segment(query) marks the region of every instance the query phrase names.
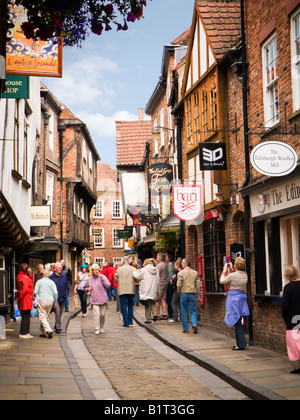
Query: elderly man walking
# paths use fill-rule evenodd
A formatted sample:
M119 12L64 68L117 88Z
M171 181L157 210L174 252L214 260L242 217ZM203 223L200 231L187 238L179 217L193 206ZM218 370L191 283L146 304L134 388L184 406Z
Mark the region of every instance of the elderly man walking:
M200 279L198 273L190 268L191 262L187 258L183 258L182 264L183 270L178 273L177 288L178 291L181 295L181 314L183 329L182 333L189 333L188 318L188 308L190 312L192 327L195 335L198 333L197 321L196 302L196 295L200 295Z
M58 303L55 307L55 330L58 335L61 331L61 319L65 304L65 302L69 294L69 290L70 288L68 280L66 275L62 273L62 268L63 268L61 263L55 263L54 273L49 278L54 281L58 292L58 300L57 298Z
M126 255L122 260L122 266L116 271L114 279L118 284L118 293L120 301L121 311L123 318L123 327L128 327L133 324L133 300L135 293L135 283L133 273L136 269L132 266L130 266L130 258Z

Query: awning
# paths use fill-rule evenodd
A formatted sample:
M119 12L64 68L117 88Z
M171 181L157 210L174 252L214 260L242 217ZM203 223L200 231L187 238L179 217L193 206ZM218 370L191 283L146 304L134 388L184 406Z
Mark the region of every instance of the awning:
M57 251L59 248L59 243L56 238L52 237L47 237L49 238L44 238L41 240L33 240L28 243L25 249L25 253L39 252L52 251Z
M157 232L176 232L180 230L180 219L177 218L174 214L175 213L172 213L164 219L159 223L157 225Z

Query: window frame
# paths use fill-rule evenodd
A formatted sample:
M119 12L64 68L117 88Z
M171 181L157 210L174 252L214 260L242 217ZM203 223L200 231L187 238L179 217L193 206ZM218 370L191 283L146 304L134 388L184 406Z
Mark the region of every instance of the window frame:
M299 46L299 54L297 54L297 39L300 44L300 7L291 17L291 55L292 77L293 103L293 111L295 112L300 109L300 81L299 83L300 75L300 45ZM298 34L296 28L296 21L298 21ZM295 37L298 36L298 38Z
M105 248L105 232L104 228L98 228L101 230L101 234L99 235L93 235L94 237L94 248L98 248L97 249L101 248ZM102 238L102 241L96 242L96 238L98 238L98 237Z
M122 220L121 219L123 218L122 213L122 201L120 200L112 200L112 219ZM116 210L115 207L118 203L119 207L119 212L115 212L114 210Z
M266 40L262 46L262 54L263 76L263 88L264 108L264 112L265 128L271 128L280 122L280 106L279 83L279 79L277 70L278 66L278 52L277 33L275 32ZM272 51L270 47L272 44L276 43L276 55L269 61L268 56L269 52L272 58L272 52L275 53L275 49L272 46ZM274 76L269 82L268 76L275 69ZM276 101L276 91L278 95L278 101ZM278 109L276 113L276 103L278 107Z
M118 231L123 229L121 228L113 228L112 231L112 247L115 248L119 248L119 249L123 248L123 239L120 239L116 236L118 236Z

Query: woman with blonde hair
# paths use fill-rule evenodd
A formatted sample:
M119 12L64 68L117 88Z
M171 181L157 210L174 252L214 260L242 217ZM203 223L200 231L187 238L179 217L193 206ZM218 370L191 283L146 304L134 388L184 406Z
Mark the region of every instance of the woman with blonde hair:
M296 368L289 373L294 374L300 374L300 323L299 325L300 317L300 291L299 270L294 266L287 266L284 273L284 277L289 283L284 287L282 305L282 315L286 325L286 337L287 351L289 359L296 362Z
M106 315L108 296L107 291L111 285L110 281L108 280L106 276L100 273L100 268L98 264L94 264L91 266L92 274L88 279L88 280L85 284L84 288L90 295L90 303L93 309L95 329L95 334L98 335L104 332L105 315Z
M220 283L230 285L230 289L227 294L225 323L230 328L235 325L236 346L233 346L232 350L245 350L246 346L246 341L242 324L242 318L250 315L250 313L247 302L247 295L245 291L247 287L248 277L245 271L245 261L242 257L235 258L234 267L231 262L228 267L227 263L224 265L223 272L220 279ZM228 275L228 269L232 272Z

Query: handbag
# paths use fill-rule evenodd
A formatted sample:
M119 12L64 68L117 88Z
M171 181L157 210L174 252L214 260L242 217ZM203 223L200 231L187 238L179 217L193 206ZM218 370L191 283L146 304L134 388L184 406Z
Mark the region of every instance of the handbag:
M79 294L75 294L74 296L73 305L74 309L76 309L80 307L80 303L78 295Z

